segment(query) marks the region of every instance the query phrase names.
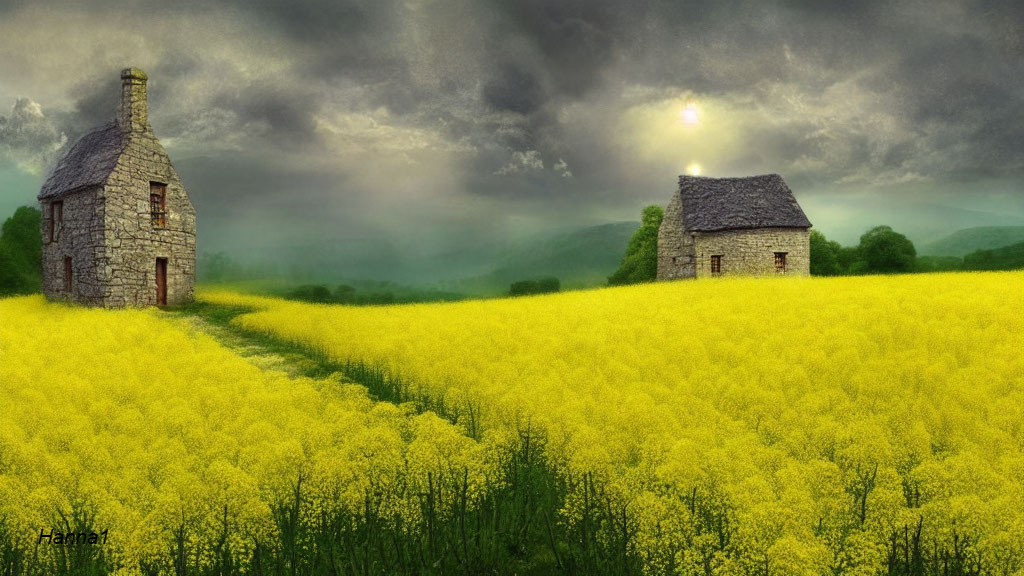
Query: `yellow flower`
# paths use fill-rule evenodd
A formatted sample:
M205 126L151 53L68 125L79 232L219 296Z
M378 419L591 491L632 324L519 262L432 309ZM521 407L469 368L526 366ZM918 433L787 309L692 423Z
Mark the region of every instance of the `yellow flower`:
M440 474L469 468L478 491L486 464L480 447L454 426L431 415L414 416L407 408L370 401L364 387L341 383L337 374L321 380L286 377L282 372L261 369L202 333L157 311L85 309L46 303L42 297L0 299L0 521L19 547L33 551L40 529L63 529L57 519L77 509L89 512L95 530L109 529L109 551L125 574L137 573L142 562L168 565L176 534L183 535L190 555L206 566L214 562L212 545L226 532L232 551L242 563L256 540L273 543L277 529L271 509L292 498L295 485L302 476L304 514L359 509L371 484L401 486L411 454L437 454L418 463L416 473ZM392 510L415 521L415 495L396 490ZM53 546L38 549L43 558L54 553Z
M385 368L451 406L472 398L485 433L513 439L527 422L549 439L547 456L567 478L597 477L606 493L635 516L638 552L649 571L700 565L706 553L720 574L749 572L748 559L761 557L775 573L823 573L842 558L853 574L881 570L887 538L925 516L924 540L948 543L953 524L972 533L979 554L1024 569L1016 529L1024 523L1022 456L1024 436L1024 273L1010 272L840 278L754 278L664 283L515 299L384 307L318 306L211 290L199 296L209 303L252 306L235 324L325 351L336 361L356 361ZM714 513L724 518L745 561L718 554L706 532L670 561L664 547L697 523L715 521ZM583 493L572 493L564 511L566 523L580 519ZM705 509L679 526L679 510L689 510L694 500ZM437 454L424 452L425 460L450 462Z

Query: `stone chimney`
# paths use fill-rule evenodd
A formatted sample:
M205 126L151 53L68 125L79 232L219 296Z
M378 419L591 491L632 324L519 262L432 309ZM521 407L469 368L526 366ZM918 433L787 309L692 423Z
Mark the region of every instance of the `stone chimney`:
M122 84L119 123L124 131L135 132L143 132L149 129L147 110L147 96L146 87L148 76L139 68L127 68L121 71Z

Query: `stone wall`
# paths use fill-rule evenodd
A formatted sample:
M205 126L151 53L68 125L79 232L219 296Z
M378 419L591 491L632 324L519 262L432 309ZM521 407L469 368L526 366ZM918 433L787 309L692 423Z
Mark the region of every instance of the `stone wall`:
M193 297L195 277L195 211L166 153L147 124L144 130L133 131L106 186L106 269L108 279L103 302L108 306L134 306L157 305L156 258L167 258L167 305L177 305L190 301ZM152 222L150 207L150 182L166 183L166 225L156 228Z
M809 230L800 228L765 228L747 230L733 230L697 233L694 239L694 247L696 263L695 269L697 278L711 276L711 255L721 255L721 275L776 275L774 252L786 252L786 275L809 275Z
M681 278L693 278L695 274L694 237L684 229L682 208L679 194L675 193L665 210L664 216L658 232L658 253L657 280L669 280Z
M44 295L53 300L61 300L93 305L102 305L104 297L103 287L104 283L102 260L104 256L105 222L104 216L105 210L102 188L96 187L65 195L61 198L47 200L40 203L43 218L41 227L42 247L42 274ZM50 206L53 201L61 201L63 205L61 222L54 222L54 236L51 242L49 232ZM70 255L72 261L72 278L71 293L65 290L65 268L64 259Z

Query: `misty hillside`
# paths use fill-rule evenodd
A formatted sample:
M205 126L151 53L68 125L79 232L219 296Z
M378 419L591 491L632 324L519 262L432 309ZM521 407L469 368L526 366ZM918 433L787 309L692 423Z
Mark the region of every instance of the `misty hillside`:
M326 241L315 244L291 244L261 251L264 266L269 267L271 275L289 277L292 281L329 284L342 280L370 280L395 282L412 285L430 285L469 293L492 294L506 291L512 281L555 275L565 287L604 285L609 275L617 269L632 233L639 227L639 222L620 222L569 230L512 242L501 242L493 239L466 245L458 250L431 254L419 254L384 240L357 239Z
M1024 226L988 226L986 227L976 227L959 230L948 236L929 243L923 244L918 249L919 255L944 256L954 256L961 257L979 250L989 250L1024 242Z
M965 256L963 266L964 270L1012 270L1024 268L1024 242L988 250L981 250Z
M556 276L565 288L605 285L608 277L618 268L630 238L639 226L639 222L620 222L589 227L544 238L519 242L505 248L494 261L494 269L489 273L465 279L456 284L465 291L488 293L507 290L511 282L543 276Z

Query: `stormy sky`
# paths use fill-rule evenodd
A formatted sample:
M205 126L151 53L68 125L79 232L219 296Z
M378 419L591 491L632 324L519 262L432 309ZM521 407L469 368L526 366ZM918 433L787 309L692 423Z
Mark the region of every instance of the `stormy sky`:
M170 154L198 210L200 250L241 250L324 242L383 242L423 252L598 223L638 219L642 205L667 202L679 173L736 176L776 172L784 176L817 230L850 244L870 225L888 224L922 242L966 226L1024 224L1024 3L1017 1L794 1L324 0L303 3L260 0L234 4L209 0L108 2L104 0L30 2L0 0L0 218L34 199L48 167L78 136L115 115L120 68L137 65L149 74L150 123Z

